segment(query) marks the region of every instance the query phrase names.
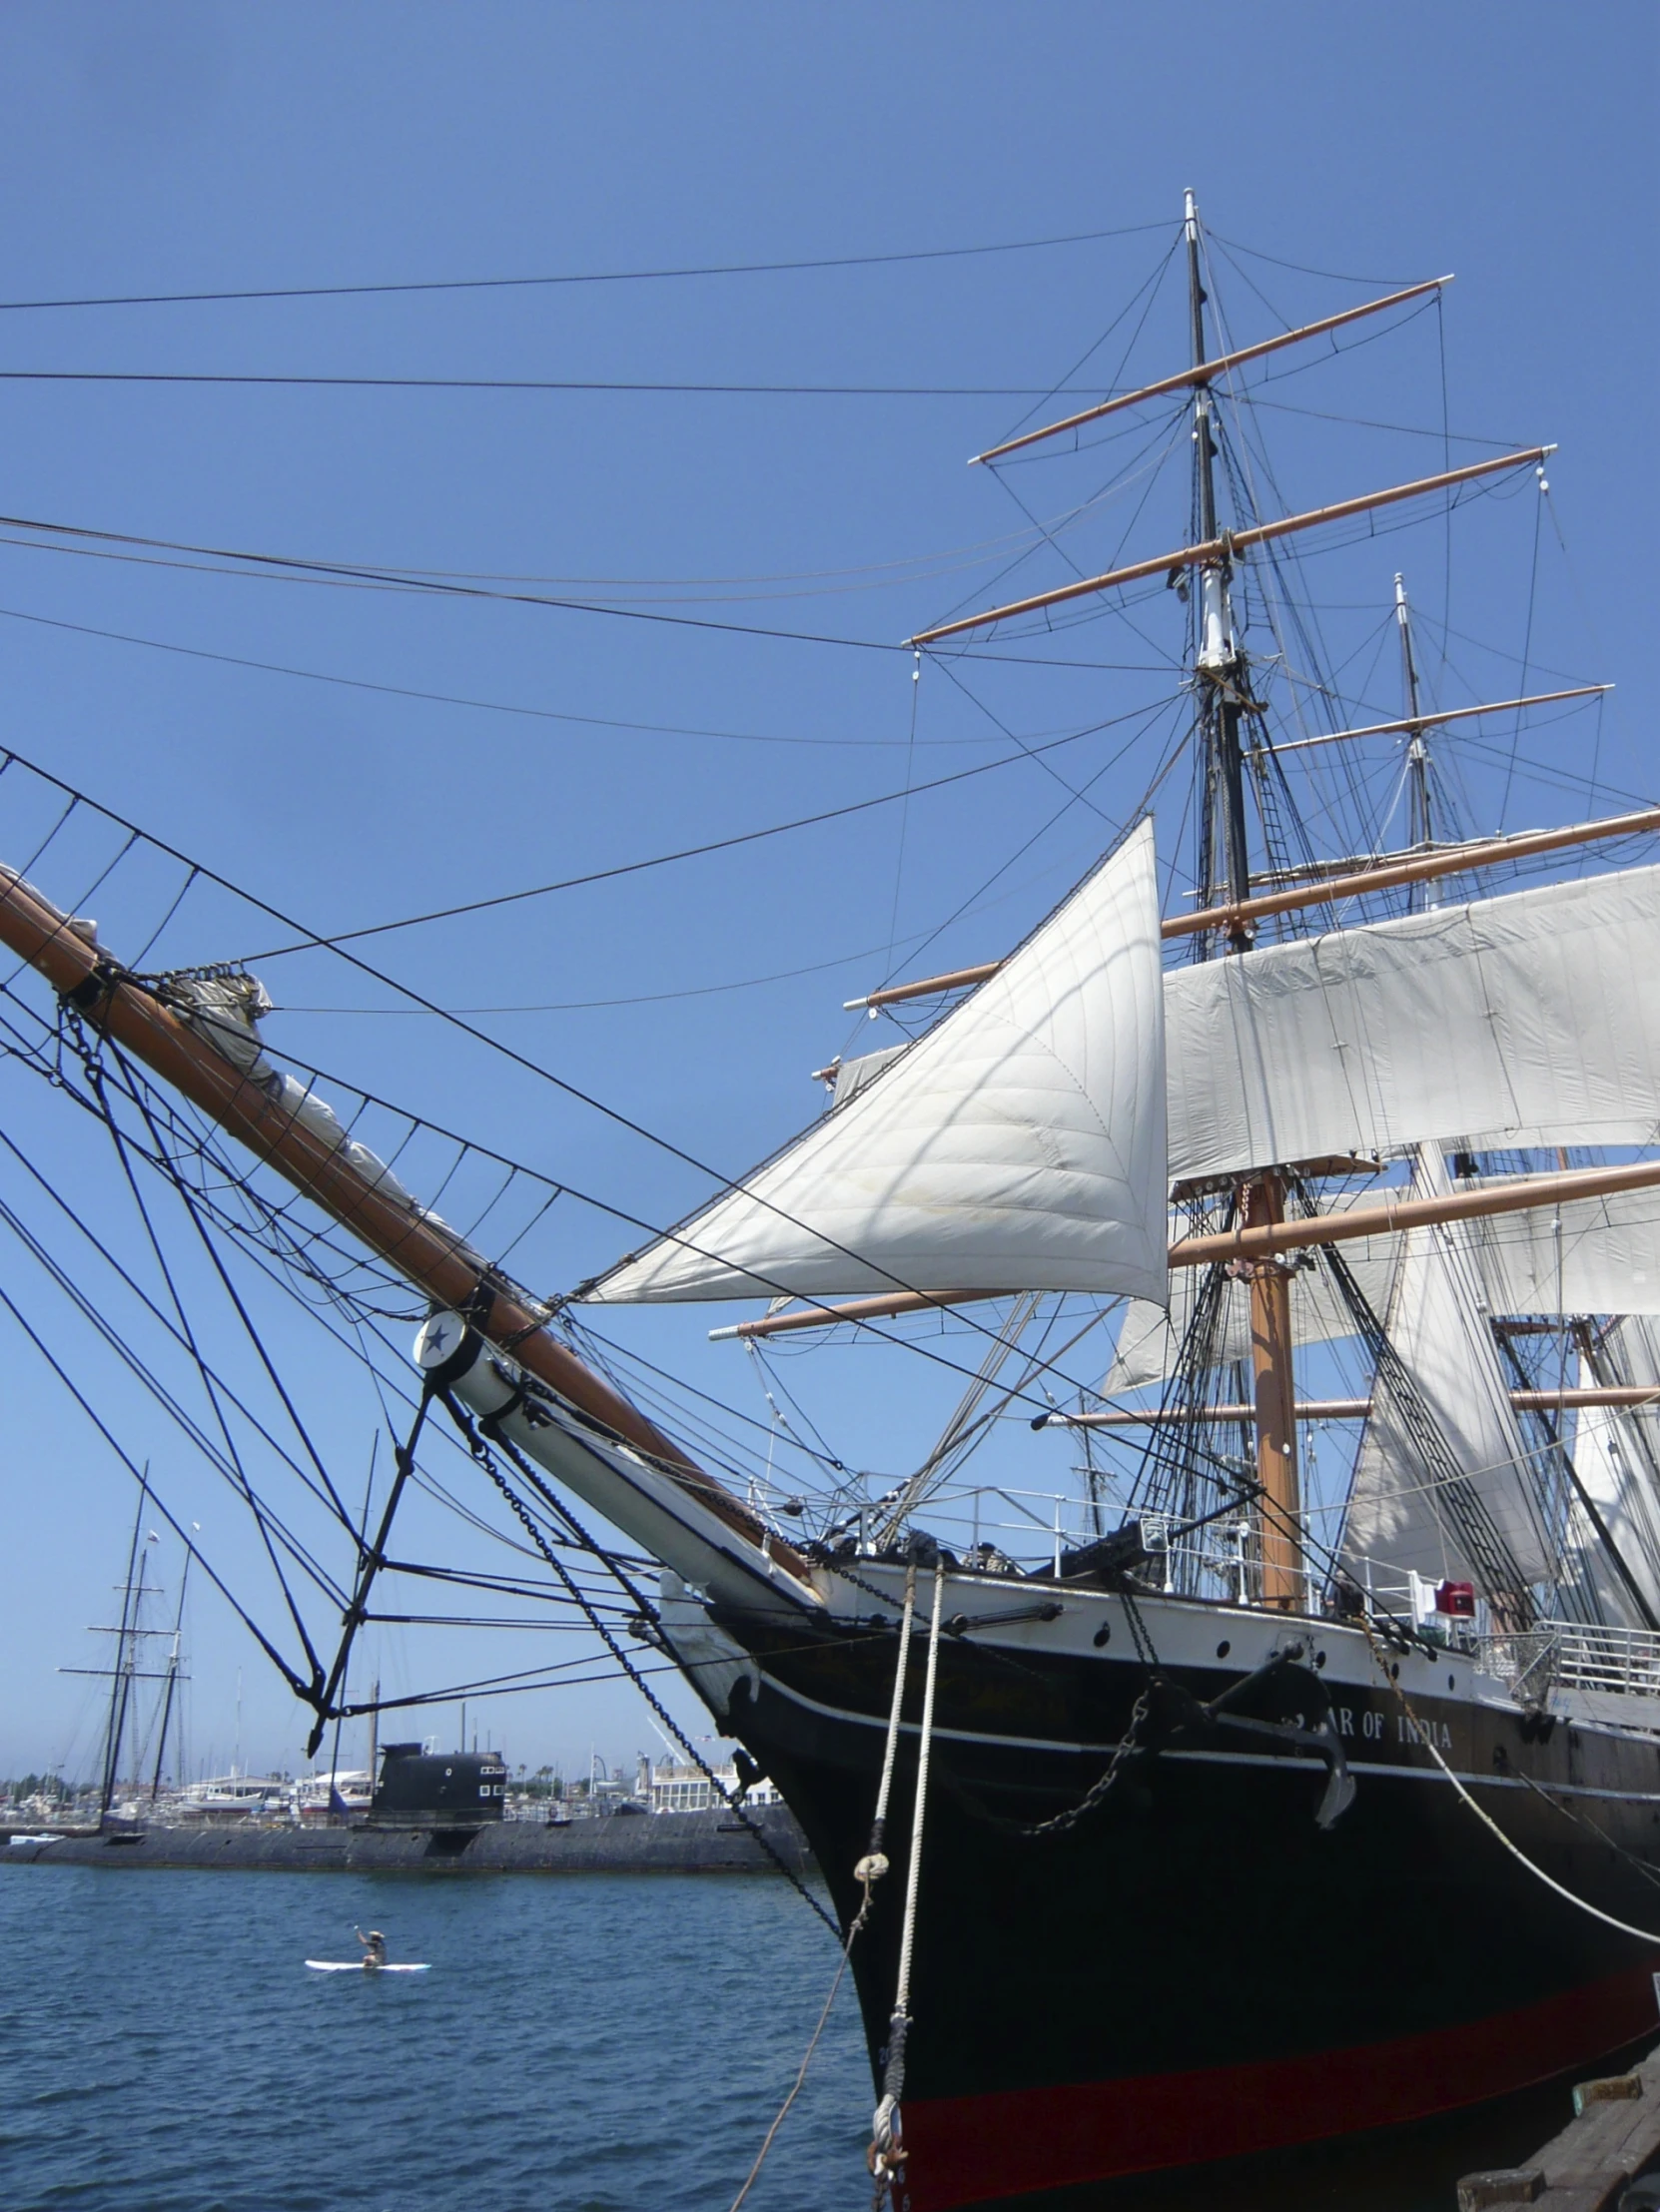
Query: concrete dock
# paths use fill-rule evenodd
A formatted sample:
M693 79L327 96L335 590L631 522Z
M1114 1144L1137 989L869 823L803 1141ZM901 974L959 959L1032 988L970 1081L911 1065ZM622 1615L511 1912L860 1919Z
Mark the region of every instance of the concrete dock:
M774 1862L753 1836L724 1808L704 1812L584 1819L557 1826L525 1821L502 1822L471 1830L230 1825L155 1826L103 1835L64 1835L47 1842L8 1839L0 1849L0 1865L39 1863L93 1865L109 1868L192 1868L464 1874L622 1872L776 1873ZM749 1815L791 1869L806 1876L814 1870L805 1840L786 1807L775 1805L753 1809Z

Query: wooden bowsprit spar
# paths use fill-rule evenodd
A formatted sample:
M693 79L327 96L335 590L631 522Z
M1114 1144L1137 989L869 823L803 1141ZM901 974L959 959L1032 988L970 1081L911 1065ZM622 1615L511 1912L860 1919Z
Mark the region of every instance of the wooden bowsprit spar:
M387 1171L368 1173L333 1117L298 1109L274 1073L259 1057L237 1059L214 1042L214 1022L190 1017L98 947L87 925L77 925L13 871L0 868L0 942L39 972L82 1022L145 1065L429 1298L440 1312L423 1332L420 1355L428 1390L456 1390L475 1413L504 1420L512 1413L519 1445L663 1563L689 1580L751 1608L795 1610L822 1605L807 1561L550 1331L546 1307L475 1252L459 1233L409 1197Z

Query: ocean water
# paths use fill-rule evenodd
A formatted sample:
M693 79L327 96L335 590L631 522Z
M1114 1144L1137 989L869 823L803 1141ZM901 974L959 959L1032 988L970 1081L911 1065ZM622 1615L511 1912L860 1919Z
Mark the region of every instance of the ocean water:
M20 2212L727 2212L799 2064L837 1965L831 1936L782 1881L711 1876L419 1879L340 1874L110 1869L0 1865L0 2208ZM1559 2088L1413 2142L1325 2148L1254 2174L1137 2185L1112 2196L1113 2212L1451 2212L1457 2175L1520 2160L1567 2120L1569 2105ZM845 1983L803 2089L775 2143L745 2212L865 2212L870 2083L852 1993ZM382 1978L308 1973L305 1958L357 1956L354 1923L386 1930L393 1958L430 1960L429 1974ZM1066 2212L1088 2212L1089 2192L1069 2197Z
M0 1866L0 2202L8 2212L702 2212L729 2207L795 2074L836 1969L834 1940L785 1883L737 1876L451 1879L48 1867ZM872 2096L855 2005L845 1985L804 2087L745 2206L757 2212L839 2212L869 2203L863 2156ZM304 1959L358 1956L354 1922L387 1932L391 1957L431 1961L429 1974L383 1978L309 1973Z

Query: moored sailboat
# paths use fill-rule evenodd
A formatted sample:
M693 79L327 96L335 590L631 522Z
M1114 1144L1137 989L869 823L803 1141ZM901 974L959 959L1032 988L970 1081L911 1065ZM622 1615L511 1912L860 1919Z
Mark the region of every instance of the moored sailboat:
M938 1017L896 1049L839 1067L830 1110L751 1173L551 1308L487 1261L265 1054L256 992L235 981L135 976L19 877L0 885L0 939L41 972L85 1026L148 1065L420 1289L433 1305L416 1353L428 1392L460 1406L485 1440L588 1502L662 1566L650 1630L802 1821L846 1931L882 2096L872 2156L917 2212L1196 2164L1428 2117L1587 2064L1658 2028L1660 1818L1660 880L1650 866L1488 892L1495 870L1655 835L1660 808L1508 837L1443 837L1428 770L1433 733L1458 712L1513 712L1595 686L1443 711L1423 707L1405 590L1396 584L1404 709L1396 720L1275 740L1235 596L1257 547L1545 462L1535 446L1287 516L1222 515L1220 406L1248 362L1435 289L1441 279L1248 348L1211 349L1197 210L1186 210L1192 366L980 456L984 460L1174 394L1192 420L1194 528L1189 543L919 631L919 652L1037 621L1153 577L1181 586L1202 807L1193 911L1162 914L1154 824L1147 816L1003 959L870 993L872 1012L920 1001ZM749 1298L771 1309L713 1332L747 1342L961 1315L983 1360L938 1449L888 1495L828 1514L810 1538L709 1472L584 1356L578 1307ZM1038 1413L1047 1441L1141 1440L1116 1481L1093 1463L1065 1521L954 1481L990 1408L1007 1413L1038 1299L1123 1302L1115 1362L1089 1403ZM1286 846L1287 754L1402 736L1412 834L1404 849L1319 859ZM1303 1442L1314 1426L1359 1429L1337 1498L1310 1495ZM1297 1370L1344 1345L1362 1384L1342 1399L1301 1396ZM873 1866L886 1841L921 1835L905 1878Z

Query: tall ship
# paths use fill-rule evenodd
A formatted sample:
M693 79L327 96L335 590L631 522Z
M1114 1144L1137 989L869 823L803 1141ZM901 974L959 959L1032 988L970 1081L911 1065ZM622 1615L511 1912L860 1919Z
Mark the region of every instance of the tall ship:
M626 1543L635 1647L671 1663L802 1823L827 1885L861 2005L875 2085L870 2166L895 2203L926 2212L1212 2164L1474 2107L1660 2035L1660 905L1654 804L1510 834L1480 834L1441 771L1450 730L1592 700L1604 686L1554 681L1451 707L1428 699L1405 566L1374 612L1400 686L1393 712L1344 721L1297 596L1302 548L1430 515L1495 486L1544 498L1549 447L1510 449L1288 511L1245 418L1260 369L1440 299L1438 278L1240 347L1216 323L1207 236L1190 195L1173 254L1187 289L1188 361L976 456L988 468L1062 439L1088 455L1135 422L1190 457L1180 512L1136 506L1111 566L944 617L909 640L919 663L1052 639L1118 604L1171 660L1179 744L1115 805L1124 832L1022 942L974 967L890 981L857 1004L886 1020L881 1048L830 1065L826 1110L749 1173L562 1296L537 1296L407 1186L338 1096L262 1038L265 995L240 969L143 972L52 897L45 865L2 879L0 940L51 988L43 1021L91 1067L111 1055L241 1162L273 1237L335 1239L419 1294L418 1408L376 1534L364 1523L340 1659L290 1677L324 1728L338 1717L352 1626L366 1617L422 1425L449 1417L526 1510L596 1515ZM726 1303L715 1338L833 1360L853 1338L901 1346L949 1415L920 1463L879 1489L812 1451L820 1481L745 1479L687 1437L710 1372L687 1376L681 1426L599 1332L618 1306Z

